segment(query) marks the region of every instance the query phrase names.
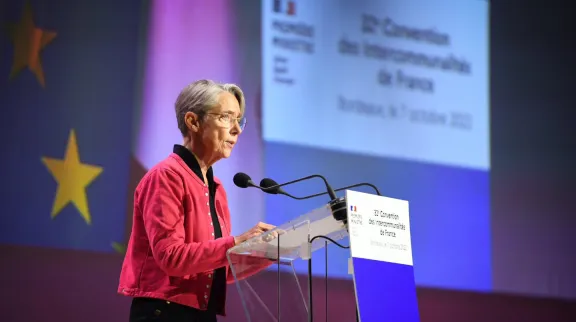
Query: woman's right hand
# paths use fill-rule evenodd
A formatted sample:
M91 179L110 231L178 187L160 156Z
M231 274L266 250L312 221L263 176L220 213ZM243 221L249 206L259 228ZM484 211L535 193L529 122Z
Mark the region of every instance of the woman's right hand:
M259 222L259 223L247 231L242 234L238 236L234 237L235 243L237 245L251 238L262 234L270 230L275 228L275 226L261 222Z

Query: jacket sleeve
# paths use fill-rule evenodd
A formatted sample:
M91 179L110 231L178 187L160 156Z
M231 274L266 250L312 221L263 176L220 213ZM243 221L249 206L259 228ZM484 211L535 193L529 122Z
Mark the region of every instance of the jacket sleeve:
M182 178L176 173L169 169L158 168L149 174L137 198L141 209L145 230L148 237L153 257L161 269L171 276L183 276L212 270L227 265L226 251L235 245L233 236L202 242L189 243L185 242L183 203L184 193L184 186Z

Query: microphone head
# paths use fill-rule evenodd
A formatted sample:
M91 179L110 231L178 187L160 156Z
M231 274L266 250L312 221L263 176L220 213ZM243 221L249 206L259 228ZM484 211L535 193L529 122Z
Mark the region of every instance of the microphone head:
M250 186L255 186L255 185L252 181L250 176L244 173L240 172L234 175L233 180L234 184L238 187L242 188L246 188Z
M283 193L283 190L280 188L282 187L277 187L270 189L267 188L272 187L278 185L278 183L272 179L268 178L265 178L260 181L260 185L263 189L263 191L268 193L273 194Z

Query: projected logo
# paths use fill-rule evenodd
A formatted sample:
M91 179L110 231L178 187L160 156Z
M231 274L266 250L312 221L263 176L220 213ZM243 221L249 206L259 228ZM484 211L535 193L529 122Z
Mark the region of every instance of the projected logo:
M275 13L284 14L289 15L287 16L292 16L296 15L296 6L295 1L291 0L273 0L273 10Z

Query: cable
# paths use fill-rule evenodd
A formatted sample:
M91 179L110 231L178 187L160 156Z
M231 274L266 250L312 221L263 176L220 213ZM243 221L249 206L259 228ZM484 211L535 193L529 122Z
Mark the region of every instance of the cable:
M319 238L325 239L333 243L339 247L341 248L348 249L351 247L349 246L345 246L340 244L329 237L321 235L318 235L314 237L308 242L311 243L316 239Z

